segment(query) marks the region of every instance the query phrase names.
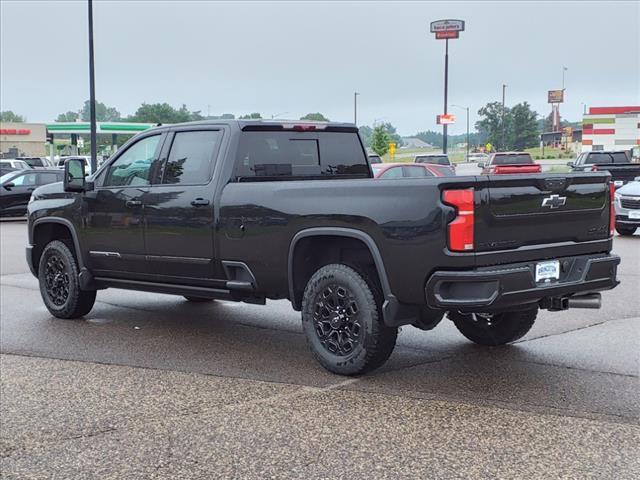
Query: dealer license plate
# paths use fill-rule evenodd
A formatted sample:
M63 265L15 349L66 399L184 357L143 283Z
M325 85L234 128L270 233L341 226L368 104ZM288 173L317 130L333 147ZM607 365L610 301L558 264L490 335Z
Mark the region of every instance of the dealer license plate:
M536 271L535 278L536 282L548 280L559 279L560 273L560 266L559 261L549 261L547 262L541 262L536 264Z
M629 216L628 214L629 219L636 220L640 220L640 210L636 210L638 211L629 211Z

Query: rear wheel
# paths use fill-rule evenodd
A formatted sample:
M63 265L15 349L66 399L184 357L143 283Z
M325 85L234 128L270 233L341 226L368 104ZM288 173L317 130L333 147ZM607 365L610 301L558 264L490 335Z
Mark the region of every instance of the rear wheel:
M457 312L449 314L449 318L452 319L458 330L468 339L477 344L488 346L498 346L513 342L521 338L530 330L534 323L536 318L538 309L536 307L528 310L490 314L474 313L464 314Z
M305 289L302 305L302 315L303 329L309 346L313 355L322 366L331 372L343 375L358 375L378 368L388 359L394 348L397 335L397 328L387 326L383 323L381 310L382 298L374 284L368 283L362 275L352 268L342 264L330 264L319 269L310 279Z
M619 224L616 224L616 230L620 235L625 236L629 236L634 235L635 232L637 227L631 226L627 226Z
M211 302L214 300L210 298L201 297L189 296L184 296L184 297L187 301L195 303L200 303Z
M46 245L40 258L38 272L40 291L45 305L51 314L58 318L71 319L82 317L90 312L94 304L96 296L96 290L86 291L80 289L78 276L79 270L74 255L65 243L59 240L55 240Z

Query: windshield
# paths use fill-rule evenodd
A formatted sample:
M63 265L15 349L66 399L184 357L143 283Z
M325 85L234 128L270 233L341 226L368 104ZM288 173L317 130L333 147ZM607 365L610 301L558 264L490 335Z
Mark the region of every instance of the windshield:
M533 163L532 157L528 154L516 154L500 155L496 154L492 162L493 165L510 165L529 164Z
M16 176L19 172L11 172L0 176L0 185L4 185L7 181Z

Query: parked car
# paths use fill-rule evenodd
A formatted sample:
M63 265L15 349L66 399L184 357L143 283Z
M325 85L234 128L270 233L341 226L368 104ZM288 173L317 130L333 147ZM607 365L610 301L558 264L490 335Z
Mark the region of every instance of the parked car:
M77 159L83 161L85 164L85 171L89 176L92 172L91 171L91 164L90 157L86 156L64 156L59 158L57 165L60 169L64 168L65 161L69 159Z
M50 168L50 167L46 159L41 157L18 157L15 159L25 162L29 167L38 169L43 168Z
M16 159L2 159L0 162L0 167L9 168L16 170L20 170L31 169L31 167L25 161Z
M372 165L374 178L385 179L411 178L428 177L438 177L456 175L450 167L437 165L409 163L386 163L384 164L376 164Z
M27 206L32 193L38 186L45 185L63 180L63 172L56 169L47 170L41 169L36 170L30 169L12 171L0 177L0 216L24 216L27 212Z
M50 313L59 318L78 318L91 312L98 289L117 288L152 291L185 296L190 302L222 299L264 304L267 299L288 299L301 314L303 331L314 357L328 370L342 375L357 375L381 366L393 351L399 326L410 324L425 330L433 329L447 313L464 336L480 345L500 345L519 339L532 327L539 309L559 310L600 305L599 291L614 288L619 257L612 254L613 196L606 173L585 173L476 177L434 177L427 181L388 180L371 182L373 174L356 127L351 124L232 120L218 120L161 126L143 131L124 144L94 176L84 178L85 161L69 159L64 167L64 183L38 187L29 203L27 261L32 273L38 278L43 301ZM131 175L114 175L120 170L131 171ZM137 161L142 168L129 170Z
M484 163L486 164L489 160L489 155L485 153L470 153L466 159L467 162L480 163Z
M488 175L511 174L526 174L541 173L542 170L541 165L534 162L530 154L526 152L497 152L490 155L488 163L484 164L482 162L478 163L478 167L482 169L482 175Z
M425 163L439 165L447 166L455 170L455 164L451 163L451 162L447 154L437 153L427 154L419 155L415 156L414 161L416 163Z
M594 151L581 153L574 162L567 163L573 171L599 171L604 170L610 173L614 184L617 188L622 186L640 175L640 164L632 163L630 156L628 151L619 150L621 151Z
M382 160L380 156L376 154L370 154L368 155L369 163L372 164L381 164L382 162Z
M633 235L638 227L640 227L640 177L636 177L634 181L628 183L618 189L615 194L616 223L615 225L617 232L621 235Z

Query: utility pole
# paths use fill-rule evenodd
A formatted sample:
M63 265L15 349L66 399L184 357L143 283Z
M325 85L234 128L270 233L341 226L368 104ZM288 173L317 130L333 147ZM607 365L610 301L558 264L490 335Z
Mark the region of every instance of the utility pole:
M502 103L501 126L501 147L504 152L505 146L505 93L507 85L503 83L502 88Z
M91 152L91 172L97 172L97 136L96 113L95 85L94 64L93 27L93 0L88 0L88 22L89 44L89 62L90 96L90 130Z
M357 128L357 97L359 94L358 92L354 92L354 123L356 126Z
M448 37L445 41L445 62L444 85L444 115L448 114L447 113L447 108L448 86ZM447 152L447 142L448 124L444 122L443 127L443 153L446 154Z

